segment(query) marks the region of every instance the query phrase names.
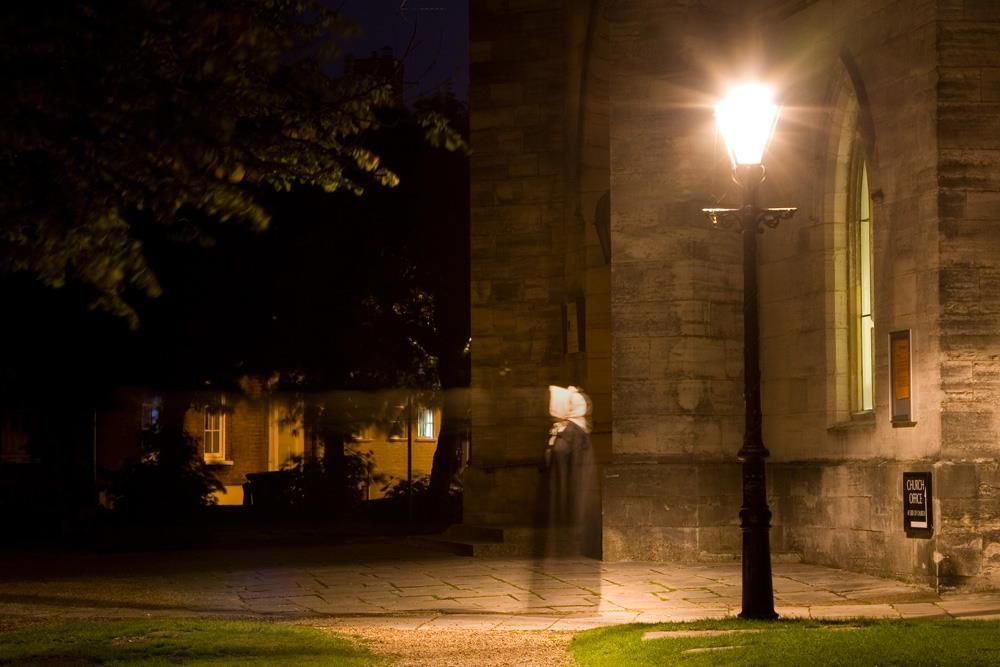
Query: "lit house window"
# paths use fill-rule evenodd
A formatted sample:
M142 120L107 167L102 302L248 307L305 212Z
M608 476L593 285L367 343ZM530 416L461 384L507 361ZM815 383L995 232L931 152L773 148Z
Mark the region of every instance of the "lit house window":
M204 456L206 461L221 461L225 459L226 432L226 415L218 408L206 408L203 444L204 448Z
M433 439L435 435L435 431L434 414L433 410L426 408L419 408L417 416L417 437L421 439Z
M432 409L420 407L414 407L413 411L412 434L415 439L426 440L433 440L435 436L435 415ZM402 440L407 438L407 406L398 406L399 412L397 418L389 425L388 434L390 440Z
M850 348L851 365L852 407L855 412L869 411L874 408L874 326L873 311L874 305L873 272L872 212L867 163L859 154L855 159L851 182L852 186L851 217L849 221L850 256L849 281L849 302L851 310Z

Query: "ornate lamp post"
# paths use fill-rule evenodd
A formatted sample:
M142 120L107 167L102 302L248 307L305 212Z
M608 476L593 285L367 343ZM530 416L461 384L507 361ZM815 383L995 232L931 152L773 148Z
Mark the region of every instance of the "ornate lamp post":
M737 455L742 464L742 505L740 511L742 535L742 605L741 618L758 619L774 619L778 616L774 610L769 535L771 514L766 499L765 460L769 453L763 443L760 382L757 255L757 235L795 214L796 208L759 208L757 204L758 189L765 176L763 155L774 131L779 112L770 89L761 84L749 83L734 89L727 98L716 106L716 120L732 159L734 180L742 189L742 207L738 209L709 208L703 210L714 224L734 224L741 230L743 241L744 302L744 363L745 427L743 443Z

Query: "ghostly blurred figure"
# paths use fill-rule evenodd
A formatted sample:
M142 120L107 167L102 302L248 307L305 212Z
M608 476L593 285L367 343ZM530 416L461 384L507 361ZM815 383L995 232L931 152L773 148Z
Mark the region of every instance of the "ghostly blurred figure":
M568 547L576 554L599 558L601 549L595 466L590 437L591 426L589 419L592 407L589 397L576 387L549 386L549 412L555 421L551 429L546 459L548 463L549 515L550 545L561 551Z

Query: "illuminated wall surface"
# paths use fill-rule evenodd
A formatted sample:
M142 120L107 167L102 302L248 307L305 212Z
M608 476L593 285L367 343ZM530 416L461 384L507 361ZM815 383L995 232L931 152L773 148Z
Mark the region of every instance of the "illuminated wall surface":
M762 204L799 207L796 217L762 236L759 267L764 440L771 453L768 479L774 553L891 577L981 587L1000 587L1000 152L1000 4L978 0L896 1L673 2L661 0L571 3L540 1L471 4L473 466L466 476L466 522L510 525L530 523L547 420L545 386L579 384L592 395L596 410L595 442L602 465L603 540L605 559L722 559L739 553L740 475L735 456L742 439L742 279L739 235L707 224L700 207L739 205L724 146L715 131L710 107L727 82L752 64L781 91L785 106L768 156ZM907 535L903 529L903 472L932 472L934 528L932 535ZM890 332L910 331L910 346L890 373ZM904 396L909 415L896 414Z

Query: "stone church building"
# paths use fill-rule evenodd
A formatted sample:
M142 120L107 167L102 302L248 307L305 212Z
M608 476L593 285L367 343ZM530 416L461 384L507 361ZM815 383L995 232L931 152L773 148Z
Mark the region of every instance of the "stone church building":
M916 582L1000 588L1000 3L990 0L475 0L471 5L473 452L466 478L465 521L508 527L533 523L547 430L546 385L581 385L594 400L594 444L601 467L603 558L610 560L724 560L739 556L740 449L743 426L742 259L739 232L711 225L700 208L740 205L726 150L715 128L711 106L729 85L752 73L776 86L784 107L766 161L761 205L798 207L797 215L760 236L759 274L763 412L774 554ZM904 473L930 473L928 526L904 530Z

